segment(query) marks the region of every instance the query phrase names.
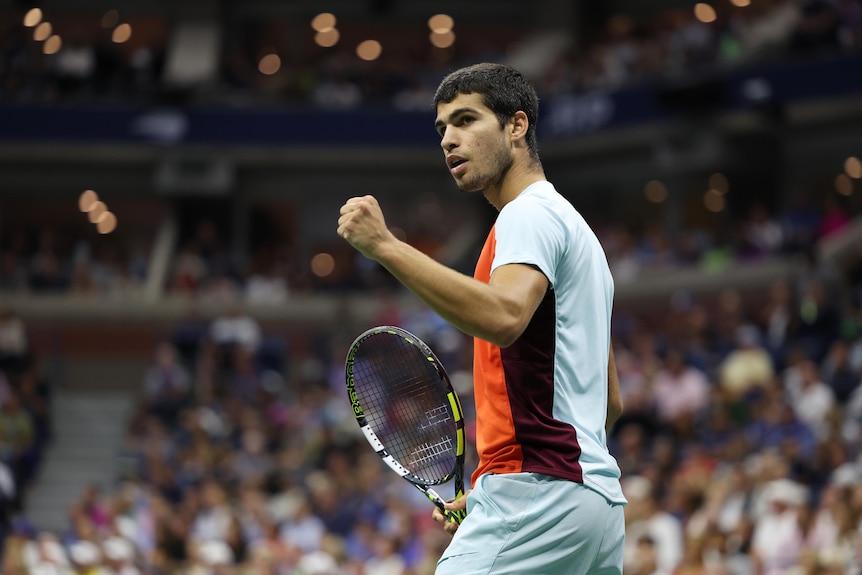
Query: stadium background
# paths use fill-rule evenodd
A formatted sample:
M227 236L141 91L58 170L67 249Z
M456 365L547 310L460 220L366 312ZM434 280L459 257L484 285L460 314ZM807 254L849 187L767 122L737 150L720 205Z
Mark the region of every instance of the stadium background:
M513 63L534 79L541 96L540 144L547 175L589 220L603 242L617 283L614 341L627 411L610 438L629 496L627 573L859 573L862 566L860 444L862 357L862 204L862 5L858 0L612 1L288 1L0 0L0 491L2 495L3 573L151 573L428 574L447 539L416 492L383 468L358 435L341 389L343 355L354 336L375 323L399 324L425 337L439 352L470 407L470 344L334 235L338 207L349 196L374 193L402 237L468 274L494 213L484 202L457 191L442 166L429 100L440 77L457 66L487 60ZM104 206L83 213L83 191L93 189ZM116 217L93 221L103 207Z

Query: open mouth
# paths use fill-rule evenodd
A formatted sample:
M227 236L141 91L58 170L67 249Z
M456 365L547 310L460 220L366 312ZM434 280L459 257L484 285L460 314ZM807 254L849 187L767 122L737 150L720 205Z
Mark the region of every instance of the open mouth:
M451 171L455 171L460 166L466 163L467 160L459 157L453 156L448 158L447 159L447 164Z

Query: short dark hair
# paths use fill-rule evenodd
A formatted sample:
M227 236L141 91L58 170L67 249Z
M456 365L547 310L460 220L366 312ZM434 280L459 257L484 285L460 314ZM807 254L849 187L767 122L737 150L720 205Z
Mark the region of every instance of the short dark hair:
M536 127L538 118L538 97L534 87L519 71L507 65L494 63L480 63L457 70L446 76L439 85L434 97L435 110L441 103L449 103L460 94L481 94L484 105L495 113L502 128L517 111L523 111L526 115L529 123L526 136L526 140L530 154L534 160L539 161Z

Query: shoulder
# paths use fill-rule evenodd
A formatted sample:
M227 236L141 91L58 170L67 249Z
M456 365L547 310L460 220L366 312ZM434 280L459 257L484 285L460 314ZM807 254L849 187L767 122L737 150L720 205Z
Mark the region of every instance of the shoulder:
M551 222L566 222L576 213L573 207L554 187L550 182L542 181L533 184L525 189L513 200L501 210L498 221L523 223L533 221L538 221L544 224Z

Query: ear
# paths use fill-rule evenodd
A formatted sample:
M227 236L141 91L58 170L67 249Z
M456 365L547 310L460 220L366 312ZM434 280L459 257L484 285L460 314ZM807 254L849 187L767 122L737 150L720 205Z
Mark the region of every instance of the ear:
M509 119L509 133L512 140L525 139L529 126L529 121L524 111L518 111Z

